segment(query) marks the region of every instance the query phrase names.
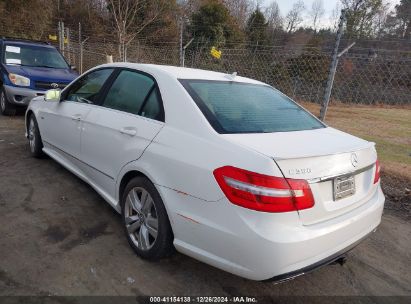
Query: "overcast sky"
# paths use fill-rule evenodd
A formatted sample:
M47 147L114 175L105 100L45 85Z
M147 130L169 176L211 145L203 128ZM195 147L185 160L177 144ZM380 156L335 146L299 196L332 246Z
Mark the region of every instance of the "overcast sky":
M322 26L330 26L330 19L332 12L335 8L338 2L341 8L340 0L323 0L323 4L325 12L324 16L322 18ZM294 3L299 0L276 0L280 8L282 16L285 16L289 10L290 10ZM307 17L308 12L311 8L312 4L314 0L302 0L305 4L306 9L305 13L305 17ZM384 0L384 3L390 3L391 9L393 9L395 5L401 1L399 0ZM262 6L267 6L274 0L261 0Z

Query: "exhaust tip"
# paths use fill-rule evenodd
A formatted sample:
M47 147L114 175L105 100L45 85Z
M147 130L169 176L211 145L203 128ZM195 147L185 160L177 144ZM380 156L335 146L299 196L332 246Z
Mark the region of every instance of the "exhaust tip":
M347 262L347 258L344 256L342 257L341 257L332 262L331 265L333 265L340 264L338 265L342 266Z

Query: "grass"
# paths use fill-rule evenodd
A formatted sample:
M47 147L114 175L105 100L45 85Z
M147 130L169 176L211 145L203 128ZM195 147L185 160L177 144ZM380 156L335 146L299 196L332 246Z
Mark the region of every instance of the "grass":
M367 140L375 142L381 165L384 173L388 175L406 179L411 182L411 107L409 106L395 108L391 107L366 106L360 105L331 104L327 112L327 116L325 120L328 125ZM307 109L318 117L320 106L312 103L300 103Z

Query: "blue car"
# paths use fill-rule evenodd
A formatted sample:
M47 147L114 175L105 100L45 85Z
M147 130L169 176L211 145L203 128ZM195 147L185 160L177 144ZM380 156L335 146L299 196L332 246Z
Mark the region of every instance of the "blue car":
M14 115L17 108L26 108L33 97L44 95L46 90L58 88L62 89L78 76L78 73L73 70L55 47L44 42L36 42L24 40L5 38L0 38L0 112L4 115Z

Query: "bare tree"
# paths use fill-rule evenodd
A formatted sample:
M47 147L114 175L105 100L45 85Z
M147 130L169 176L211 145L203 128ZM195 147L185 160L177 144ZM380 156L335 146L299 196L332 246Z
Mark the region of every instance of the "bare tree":
M390 14L389 8L389 4L385 3L383 3L382 7L378 9L378 11L374 19L374 23L373 34L375 37L379 38L383 35L386 30L387 32L387 21L388 17Z
M332 26L332 30L336 31L338 26L341 10L341 4L338 2L337 1L335 8L333 9L329 18L329 20Z
M290 33L294 31L295 31L299 24L303 21L303 17L302 14L305 9L304 3L302 0L298 0L300 1L294 3L292 8L287 14L285 18L287 26L286 25L286 30Z
M283 20L281 14L278 4L276 1L272 1L270 5L266 8L265 15L269 25L270 29L274 31L282 27Z
M8 0L4 1L0 1L0 31L1 35L8 35L22 38L41 39L45 39L51 27L51 22L53 14L53 6L49 6L49 1L45 0L33 0L28 2L19 0ZM36 23L32 21L36 19Z
M179 0L177 2L181 10L182 15L186 16L190 16L199 9L201 5L201 1L199 0Z
M249 0L223 0L223 2L228 9L231 15L236 21L240 28L244 29L246 25L247 18L250 13L252 9L251 1Z
M316 32L317 28L318 24L320 21L325 12L323 5L323 0L315 0L313 1L311 9L309 13L312 19L314 32L315 30Z
M127 47L136 37L140 33L150 24L156 21L164 8L164 1L156 0L148 1L150 0L108 0L109 7L113 20L114 29L118 39L119 44L118 49L120 60L127 61ZM149 11L146 10L149 6Z

